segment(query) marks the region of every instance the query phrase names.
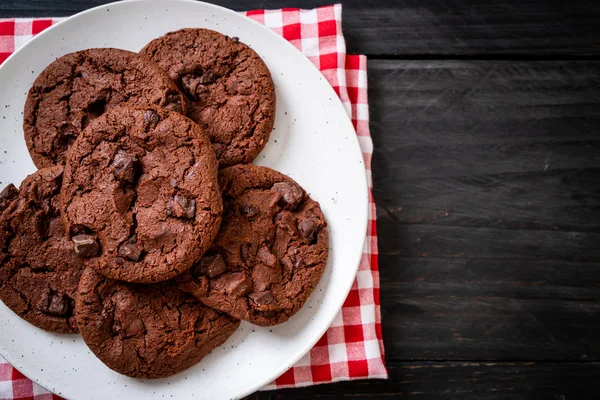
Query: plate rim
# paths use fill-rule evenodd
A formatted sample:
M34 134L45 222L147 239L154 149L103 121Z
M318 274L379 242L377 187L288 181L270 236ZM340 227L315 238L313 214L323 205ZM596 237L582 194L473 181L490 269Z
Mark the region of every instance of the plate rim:
M354 283L367 238L367 231L369 218L370 196L366 166L363 161L362 165L363 179L352 184L361 187L363 208L360 220L360 233L364 238L359 249L352 249L354 253L351 258L355 260L349 267L354 278L342 291L345 295L334 302L336 311L327 320L327 324L323 323L323 328L299 350L295 351L293 357L289 357L288 361L277 368L273 368L266 378L256 380L260 382L249 387L244 391L238 394L241 397L256 392L282 375L308 353L329 328L340 311ZM278 40L284 45L294 49L301 57L306 66L322 75L321 71L299 50L287 40L269 28L241 13L216 4L203 1L193 0L128 0L108 3L84 10L63 19L36 35L9 56L0 67L0 71L12 59L27 48L31 43L40 38L51 34L56 27L70 21L75 20L82 16L112 7L127 7L133 3L183 3L193 7L197 5L207 6L224 13L245 19L261 29L268 32L273 40ZM360 157L364 161L357 134L349 116L339 96L327 81L326 86L337 107L341 107L345 116L345 125L355 134L351 136L352 145ZM18 366L19 358L10 356L0 341L0 354L15 368L20 371L27 366ZM23 370L24 375L50 392L51 383L42 379L34 379L35 371ZM58 17L48 17L54 19Z

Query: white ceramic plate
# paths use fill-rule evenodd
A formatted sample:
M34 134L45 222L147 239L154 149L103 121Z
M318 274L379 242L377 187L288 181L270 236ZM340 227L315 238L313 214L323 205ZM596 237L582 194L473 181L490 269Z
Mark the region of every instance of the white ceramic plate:
M22 111L28 89L39 73L56 58L70 52L93 47L116 47L137 51L152 39L171 31L186 27L210 28L231 36L236 36L256 50L266 62L273 75L277 92L277 118L270 142L255 162L288 174L301 184L321 205L329 224L331 248L327 269L318 287L304 308L286 323L272 328L260 328L244 323L228 341L195 366L173 377L154 381L131 379L111 371L92 355L79 336L50 334L36 328L16 316L0 302L0 354L27 376L55 393L70 399L204 399L239 398L259 389L282 374L308 351L327 329L340 309L354 279L362 252L366 232L368 196L364 164L354 129L338 97L317 69L289 43L263 26L230 10L200 2L163 0L121 2L95 8L74 16L40 34L7 60L0 69L0 187L12 182L16 184L35 169L27 151L22 131Z

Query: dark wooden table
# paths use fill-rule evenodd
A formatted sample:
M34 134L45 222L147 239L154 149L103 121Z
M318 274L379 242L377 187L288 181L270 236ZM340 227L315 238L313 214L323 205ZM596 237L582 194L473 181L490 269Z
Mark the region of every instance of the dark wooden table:
M349 0L344 2L344 30L349 51L369 55L371 130L375 146L373 163L374 191L377 203L382 286L383 329L390 379L386 381L363 381L255 394L254 399L336 398L340 397L440 399L563 399L597 398L600 387L600 1L559 2L511 0ZM104 2L99 0L0 0L0 17L65 16ZM251 0L218 0L221 5L238 10L290 6L313 7L329 1Z

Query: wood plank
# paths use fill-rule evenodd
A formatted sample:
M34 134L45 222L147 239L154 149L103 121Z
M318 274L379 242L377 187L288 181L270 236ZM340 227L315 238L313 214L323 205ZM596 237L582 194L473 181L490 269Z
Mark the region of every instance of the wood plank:
M485 360L600 360L600 348L597 343L600 332L600 263L507 260L472 258L417 258L383 255L381 259L381 292L383 331L388 360L440 359Z
M450 0L442 2L435 0L377 0L366 2L362 0L344 0L344 29L349 51L371 55L408 57L432 55L436 56L451 55L521 55L529 57L539 55L600 55L600 28L597 22L600 17L600 3L587 0L570 1L568 7L539 0L522 1L518 0L505 0L501 2L494 2L475 0ZM30 0L26 2L18 0L1 0L0 5L0 15L4 17L27 16L66 16L106 2L101 0ZM309 8L332 3L328 0L307 0L294 4L287 0L214 0L217 4L236 10L298 6Z
M382 204L377 213L385 227L398 230L403 229L398 225L387 225L393 222L400 224L426 224L452 226L539 230L600 233L600 195L598 197L600 168L586 168L590 161L585 155L585 149L581 149L582 156L571 156L572 167L568 169L537 172L518 172L478 175L467 175L467 169L460 171L466 175L442 178L399 180L394 184L387 184L376 177L375 186L384 185L375 191L376 200ZM428 158L431 168L446 168L444 172L461 169L462 165L452 165L443 159L439 161ZM516 153L507 157L507 169L517 168L518 163L526 166L528 158ZM490 162L489 169L501 168ZM528 235L546 235L546 233L529 233ZM568 241L576 239L567 233ZM518 249L507 249L514 254ZM402 160L414 156L415 152ZM600 155L600 149L594 157ZM489 158L495 158L491 152ZM394 221L385 221L388 217ZM494 235L502 235L501 231Z
M454 151L463 147L481 145L498 152L535 151L531 146L536 144L575 145L599 140L596 129L600 121L600 62L555 61L551 62L495 61L418 61L370 60L368 64L370 104L373 134L381 141L380 151L391 152L425 147L426 153L434 153L440 149ZM476 156L480 153L476 147L469 147L469 152Z
M290 389L257 393L246 398L250 400L262 400L359 398L378 399L407 398L414 399L474 399L505 400L524 399L565 400L580 398L590 398L590 394L600 390L600 382L597 378L600 373L600 363L530 363L432 362L393 362L388 365L390 380L367 380L316 386L299 389Z
M386 218L381 218L378 224L381 234L380 254L420 257L436 257L497 258L501 259L600 262L600 233L594 233L545 230L486 228L415 224L405 225Z

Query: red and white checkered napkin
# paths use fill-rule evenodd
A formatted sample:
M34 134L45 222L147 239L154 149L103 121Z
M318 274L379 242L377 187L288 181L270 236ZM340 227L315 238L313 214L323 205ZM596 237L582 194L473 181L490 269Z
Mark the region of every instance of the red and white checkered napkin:
M369 221L366 240L357 276L349 295L331 327L312 349L297 364L263 389L267 390L290 387L296 387L354 379L387 378L381 329L377 240L375 217L375 204L370 193ZM368 111L366 57L357 55L347 55L342 30L342 7L338 4L310 10L291 9L247 11L243 14L265 25L288 40L302 52L319 68L338 94L353 122L365 160L370 191L372 187L371 174L371 162L373 147L369 131L369 115ZM55 19L18 19L14 20L0 20L0 63L35 35L59 20ZM48 392L25 377L0 357L0 400L15 399L55 400L61 398Z

